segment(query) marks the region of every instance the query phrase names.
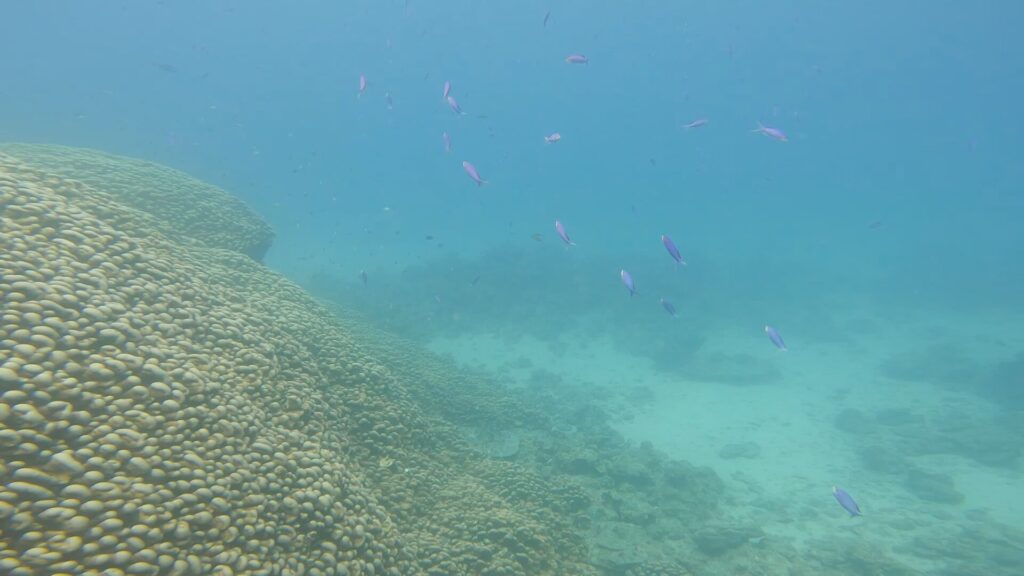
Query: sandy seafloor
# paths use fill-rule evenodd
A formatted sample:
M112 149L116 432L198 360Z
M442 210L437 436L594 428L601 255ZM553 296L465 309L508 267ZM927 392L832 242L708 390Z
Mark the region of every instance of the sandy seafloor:
M828 328L806 337L779 322L789 350L777 351L765 336L761 317L739 324L732 318L702 329L700 355L749 356L759 367L776 367L782 376L764 384L692 379L658 367L652 359L628 353L617 346L608 314L598 308L554 339L530 335L529 325L473 327L443 331L429 340L428 347L466 367L484 370L510 386L536 386L538 371L552 387L562 382L594 386L596 401L611 414L618 431L635 444L647 442L670 457L713 469L728 486L722 514L737 524L758 526L768 539L804 550L828 541L851 547L861 542L882 547L909 566L924 572L948 570L949 559L931 556L927 547L957 541L960 532L992 533L984 528L996 523L1024 530L1024 499L1019 497L1024 478L1018 466L987 466L939 446L934 454L906 456L906 463L929 473L951 477L964 501L954 504L927 501L910 492L903 471L883 473L866 469L857 451L880 444L900 450L907 438L888 440L885 426L868 442L836 425L842 411L857 410L871 418L887 412L921 417L948 424L946 439L958 439L958 422L981 428L980 436L1000 434L1001 408L966 385L929 380L930 367L913 363L939 359L939 374L963 360L982 370L1012 359L1024 346L1024 315L993 309L882 308L854 294L849 302L837 295L828 306ZM303 279L326 268L342 282L338 290L360 289L358 271L367 268L372 283L399 281L391 271L432 261L434 253L416 245L418 238L409 237L406 243L379 246L372 256L325 252L311 255L289 241L276 244L270 264L292 278ZM638 306L638 314L654 314L665 321L664 339L677 333L682 341L698 329L687 324L687 300L675 299L680 317L671 319L646 292L632 302L611 279L610 294L624 306ZM398 309L423 306L449 317L442 324L459 324L458 302L435 303L436 296L407 285L405 293L417 301L397 304ZM834 484L853 494L865 515L851 519L831 496ZM882 366L899 357L924 374L917 379L892 378ZM752 442L761 450L756 457L723 458L719 452L727 446ZM913 451L927 451L928 434L922 434ZM952 349L950 358L934 351ZM467 245L467 258L479 256Z
M926 502L909 493L900 477L866 471L854 453L857 438L836 428L838 411L854 407L866 413L903 408L919 414L949 410L973 415L983 422L995 415L996 406L976 395L924 382L887 381L876 375L877 366L893 354L928 347L930 337L947 343L946 336L981 334L986 336L962 343L979 360L996 359L1021 345L1021 318L975 315L957 318L946 313L940 322L927 313L893 326L865 341L830 343L803 342L797 334L788 334L789 352L776 351L762 334L730 330L710 335L706 349L745 350L776 363L784 377L765 385L738 385L682 379L654 369L648 359L624 355L603 338L590 334L564 333L556 346L530 337L508 338L472 336L435 339L430 347L467 365L486 369L525 383L534 369L541 368L570 381L587 382L621 394L617 428L633 442L649 442L672 457L713 468L727 482L732 501L726 505L727 515L759 525L769 538L784 539L796 546L812 546L815 540L842 538L871 540L901 557L901 545L912 537L952 533L988 519L1018 527L1024 515L1020 472L981 465L957 455L941 454L912 458L913 464L934 473L948 474L965 498L961 505ZM852 519L833 501L831 486L840 485L855 496L865 516ZM718 453L725 445L754 442L762 449L757 457L722 458ZM903 556L911 566L927 569L921 556ZM686 323L685 315L668 321Z

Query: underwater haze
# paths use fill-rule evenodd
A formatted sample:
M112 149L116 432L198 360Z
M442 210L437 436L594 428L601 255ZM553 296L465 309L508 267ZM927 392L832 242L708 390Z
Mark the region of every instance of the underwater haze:
M678 503L639 502L646 475L596 457L557 467L558 457L533 451L528 423L464 427L465 440L490 458L576 479L596 496L581 533L598 574L847 574L1024 575L1024 168L1020 102L1024 101L1024 5L1016 2L640 1L635 2L414 0L8 2L0 44L0 142L48 143L96 149L165 164L232 192L268 222L276 235L263 263L338 310L537 405L559 421L554 439L586 434L596 417L614 433L617 453L701 467L720 484L697 524L673 525Z

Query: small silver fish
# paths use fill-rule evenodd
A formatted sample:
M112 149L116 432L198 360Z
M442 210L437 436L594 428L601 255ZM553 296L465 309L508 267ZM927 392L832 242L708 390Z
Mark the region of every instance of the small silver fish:
M788 139L786 135L781 129L764 126L761 122L758 122L758 127L751 132L760 133L781 142L788 142Z
M462 164L464 170L475 183L479 186L489 183L487 181L482 179L474 165L467 161L463 161Z
M589 64L589 59L585 55L581 54L571 54L565 58L565 62L571 64Z
M446 80L443 86L443 91L442 100L447 101L451 91L452 85L451 87L451 82Z
M575 243L571 241L563 225L560 221L556 220L554 224L556 231L558 235L563 241L567 246L575 246Z
M461 108L459 104L453 96L450 95L445 98L450 109L457 114L461 115L465 114Z
M669 301L663 298L659 300L663 307L666 311L668 313L673 317L677 317L677 312L673 304Z
M672 258L679 264L686 266L687 264L682 257L680 252L670 237L662 234L661 239L664 246Z
M709 120L705 118L700 118L686 124L683 127L687 129L693 129L705 126L709 123Z
M450 136L447 131L442 133L442 141L444 146L445 152L450 153L453 149L451 140Z
M850 495L842 489L836 486L833 486L832 491L835 498L840 505L849 513L851 517L854 517L862 515L858 505Z
M629 291L631 297L636 294L636 290L635 283L632 277L626 270L622 269L620 272L620 278L622 282L626 287Z
M365 91L367 87L367 81L365 75L360 74L359 79L359 88L358 95L361 96Z
M560 141L562 137L559 132L555 132L545 137L544 138L545 143L550 144L556 143Z
M779 349L783 351L787 351L788 350L783 339L781 335L777 330L767 324L764 329L766 334L774 345Z

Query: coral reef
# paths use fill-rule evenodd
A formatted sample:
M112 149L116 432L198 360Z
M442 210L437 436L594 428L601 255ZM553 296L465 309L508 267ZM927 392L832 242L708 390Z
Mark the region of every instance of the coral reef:
M0 575L195 575L266 574L296 576L462 575L671 575L920 573L894 559L895 552L855 541L854 533L811 542L810 552L765 532L747 516L732 517L723 510L731 497L714 471L667 458L649 446L631 446L610 426L601 391L573 382L550 383L539 373L535 387L510 390L490 375L464 370L345 311L326 306L255 261L272 238L264 223L227 194L163 167L93 152L53 147L7 145L0 150L0 466ZM913 554L929 550L952 567L989 563L989 574L1010 575L1021 560L1020 535L979 518L968 535L951 526L937 538L912 541ZM865 437L863 452L876 468L906 473L905 460L930 449L917 414L891 411L871 415L849 411L836 423ZM907 481L927 482L935 499L955 497L949 480L922 472ZM796 519L788 503L760 503ZM758 367L749 382L772 379Z
M248 210L235 211L212 191L217 209L170 218L173 191L164 169L109 156L60 148L51 151L56 165L69 158L55 174L41 161L23 161L0 152L0 286L3 301L0 336L5 351L0 370L0 572L14 576L45 574L282 574L299 575L464 574L589 574L583 545L549 503L579 496L563 495L515 467L495 472L460 440L455 428L418 408L402 380L358 346L356 337L300 289L242 254L261 243L249 225L236 239L225 222L246 222ZM148 199L124 199L143 190ZM31 148L36 158L46 157L46 150Z

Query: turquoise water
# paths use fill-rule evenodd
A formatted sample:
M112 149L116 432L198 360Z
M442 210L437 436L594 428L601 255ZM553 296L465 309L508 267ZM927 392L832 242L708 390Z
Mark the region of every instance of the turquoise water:
M624 439L715 470L731 492L728 517L759 525L765 539L803 550L882 545L911 569L929 574L1024 573L1021 452L1024 448L1024 206L1019 103L1024 95L1024 46L1016 31L1024 10L1014 2L954 3L723 2L696 4L645 1L618 6L581 2L408 2L186 2L19 5L6 8L0 67L0 141L50 142L103 149L168 164L234 192L268 220L278 235L265 262L324 298L336 301L390 330L523 389L564 387L597 398ZM851 520L831 497L833 484L855 496L865 515ZM676 240L689 266L676 266L659 242L662 233ZM787 143L750 132L760 123L786 131ZM441 99L445 80L466 114L456 116ZM478 188L462 170L461 161L472 162L489 183ZM776 351L762 329L777 327L790 350ZM562 221L576 245L566 249L553 228ZM623 268L637 281L632 298L618 278ZM958 538L969 553L937 553ZM658 299L671 299L680 317L668 317ZM585 66L563 62L574 52L588 56ZM455 150L446 153L441 133L449 133Z

